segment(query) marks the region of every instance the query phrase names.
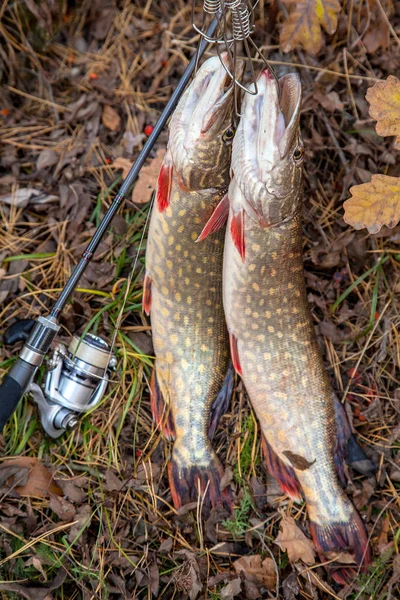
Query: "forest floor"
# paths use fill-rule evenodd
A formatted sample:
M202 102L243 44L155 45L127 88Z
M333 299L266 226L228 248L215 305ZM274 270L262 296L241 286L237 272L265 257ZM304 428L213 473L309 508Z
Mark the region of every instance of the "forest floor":
M310 303L327 370L338 398L344 403L353 430L375 472L349 467L347 492L365 521L375 558L370 570L343 590L327 579L324 568L298 560L293 563L275 541L283 518L292 516L298 529L309 537L305 506L295 504L280 493L273 479L267 475L261 451L259 428L241 383L237 380L230 410L222 419L213 444L228 470L236 508L234 517L215 510L203 521L193 506L174 511L165 471L171 449L153 425L147 388L154 359L149 322L141 310L145 241L141 243L162 152L166 146L168 131L161 133L134 198L121 208L62 317L61 341L86 327L111 341L119 318L123 317L116 338L117 373L100 407L82 419L76 429L53 441L43 433L36 408L29 397L23 399L1 438L0 481L0 598L72 600L153 598L245 598L385 600L400 598L400 426L399 333L400 253L400 226L373 235L351 229L343 220L343 204L352 185L368 181L374 172L400 176L400 164L391 139L377 137L364 94L374 83L400 71L400 9L398 3L358 0L345 3L335 35L323 35L322 47L315 57L300 50L284 55L278 43L283 16L280 5L261 1L254 38L279 74L298 70L304 89L301 126L305 147L304 263ZM190 25L190 2L158 0L135 2L111 0L5 2L0 7L0 217L0 320L2 333L17 319L46 315L122 181L121 167L133 162L199 42ZM18 353L21 343L0 348L1 367L4 374ZM10 456L16 456L13 484L10 488ZM131 287L127 290L127 279L136 260Z

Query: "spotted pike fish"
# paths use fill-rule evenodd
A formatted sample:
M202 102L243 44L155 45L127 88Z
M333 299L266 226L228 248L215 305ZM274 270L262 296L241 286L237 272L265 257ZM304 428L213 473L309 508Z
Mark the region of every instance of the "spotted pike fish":
M301 87L299 78L294 74L285 75L277 81L267 68L259 77L257 95L246 94L242 108L242 117L233 142L232 161L232 181L229 188L230 209L225 243L224 266L224 305L234 366L242 378L260 423L264 438L264 449L268 469L277 479L283 491L295 500L300 500L302 492L306 501L312 537L319 555L329 557L329 553L346 550L355 554L356 562L364 569L370 561L366 531L358 514L339 483L338 475L343 477L343 430L337 427L342 418L340 410L336 411L332 388L323 363L307 299L302 257L302 233L301 210L303 190L302 173L303 150L299 126ZM355 574L353 569L336 565L330 572L336 581L343 583Z
M214 211L221 214L220 221L225 223L228 209L227 194L232 142L234 134L232 88L228 89L229 77L217 56L206 61L181 99L171 119L167 153L159 175L148 240L143 300L144 312L150 313L156 359L152 383L151 403L154 420L167 438L175 440L168 470L170 486L175 508L196 498L199 493L214 506L230 504L229 493L220 489L220 480L224 471L209 441L209 431L213 432L232 390L233 369L223 385L228 366L229 345L222 303L222 273L224 228L213 234L214 225L207 222Z

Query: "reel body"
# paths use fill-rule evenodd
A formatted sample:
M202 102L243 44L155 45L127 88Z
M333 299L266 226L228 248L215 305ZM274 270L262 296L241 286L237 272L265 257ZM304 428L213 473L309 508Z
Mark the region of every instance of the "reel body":
M42 425L47 434L53 438L57 438L69 428L73 428L77 424L79 416L96 407L101 401L106 391L109 381L109 377L116 364L116 359L106 341L99 337L88 333L81 339L75 334L68 348L62 343L57 344L47 364L48 369L43 390L40 386L32 382L28 388L39 408Z

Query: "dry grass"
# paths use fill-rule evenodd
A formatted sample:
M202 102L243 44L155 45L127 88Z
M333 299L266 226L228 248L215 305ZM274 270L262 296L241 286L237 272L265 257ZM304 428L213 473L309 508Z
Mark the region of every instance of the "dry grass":
M299 573L274 543L281 513L291 515L306 529L306 510L281 497L270 480L265 504L267 476L262 461L258 426L240 382L236 388L230 413L223 417L214 445L225 464L231 467L237 509L234 520L227 523L227 514L213 513L205 524L195 511L174 511L165 474L170 448L153 427L147 390L153 357L148 323L140 311L145 243L141 249L124 308L128 278L150 206L137 207L127 202L101 246L90 274L82 281L62 319L61 340L90 323L94 331L111 339L122 310L122 323L115 342L119 373L100 407L81 421L79 428L55 442L43 435L32 401L24 398L4 434L4 455L39 456L61 482L70 481L66 495L71 513L67 519L50 499L19 498L15 492L4 489L0 502L0 580L20 582L29 592L28 598L43 598L31 586L66 573L66 580L48 596L58 600L122 598L186 598L186 588L199 579L203 585L202 597L217 599L228 580L214 576L232 570L232 561L244 554L273 554L283 583L278 598L337 598L387 600L398 597L400 496L399 437L400 394L399 389L399 227L374 236L354 232L342 221L342 204L351 185L364 180L368 171L400 174L391 143L376 137L364 97L368 85L400 70L399 40L392 32L389 45L369 53L361 41L366 30L365 1L348 1L336 34L316 57L280 54L270 6L263 1L255 37L276 68L300 69L304 85L303 134L306 149L305 264L313 314L333 386L345 405L358 437L370 459L378 465L377 476L368 480L350 469L349 495L356 501L367 524L376 560L368 575L358 579L344 595L326 587L324 569L317 569L319 585L307 570ZM112 182L118 174L109 166L118 156L135 157L142 145L144 124L154 124L198 41L190 29L190 4L179 0L172 4L159 0L140 3L66 2L19 3L5 0L0 10L1 143L0 194L31 187L58 199L17 208L0 202L1 300L0 316L3 331L17 318L36 317L48 311L115 192ZM113 133L100 122L104 105L112 105L122 118L121 130ZM344 104L343 110L331 111L316 95L335 92ZM18 349L2 347L2 366L6 371ZM332 306L353 282L357 284L332 313ZM38 168L38 158L45 150L51 165ZM390 18L395 33L400 28L399 14ZM16 598L15 591L0 591L1 598ZM166 145L167 133L163 133L155 149ZM386 11L390 3L376 3Z

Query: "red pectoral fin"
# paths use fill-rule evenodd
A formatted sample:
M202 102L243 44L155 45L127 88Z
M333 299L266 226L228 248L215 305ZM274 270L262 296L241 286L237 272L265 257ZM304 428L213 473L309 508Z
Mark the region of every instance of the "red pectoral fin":
M170 197L172 184L173 166L164 163L161 168L158 178L156 198L159 211L162 212L167 208L170 202Z
M230 230L233 242L239 252L243 262L245 258L245 250L244 227L244 211L242 208L240 211L233 215L231 222Z
M229 337L230 345L232 360L234 368L239 375L242 375L242 370L239 358L238 350L237 339L232 333L229 333Z
M151 277L148 272L146 272L144 280L143 288L142 307L147 316L150 314L152 300L151 287L152 281Z
M229 201L227 193L218 204L210 218L207 222L196 242L204 240L208 235L217 231L222 228L225 224L227 220L229 212Z

